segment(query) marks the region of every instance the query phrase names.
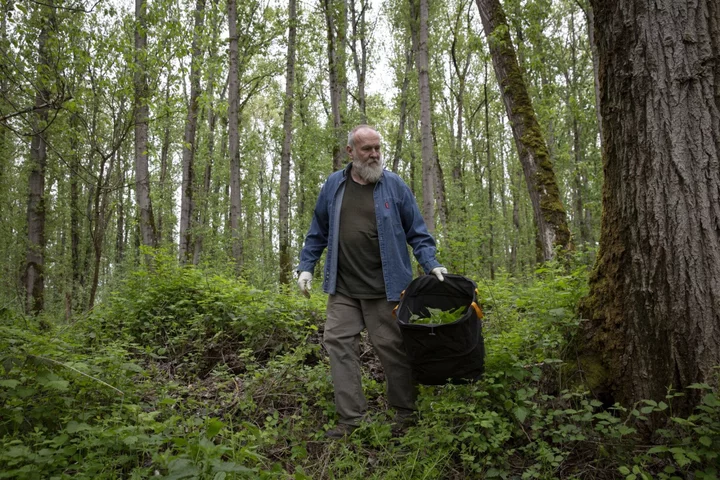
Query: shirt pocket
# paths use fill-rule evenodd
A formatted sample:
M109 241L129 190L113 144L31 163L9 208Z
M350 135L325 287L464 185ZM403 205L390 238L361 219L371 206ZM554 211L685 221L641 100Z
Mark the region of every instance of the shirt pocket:
M378 206L378 210L380 211L380 217L385 225L392 226L393 230L398 229L403 231L399 199L389 195L383 198Z

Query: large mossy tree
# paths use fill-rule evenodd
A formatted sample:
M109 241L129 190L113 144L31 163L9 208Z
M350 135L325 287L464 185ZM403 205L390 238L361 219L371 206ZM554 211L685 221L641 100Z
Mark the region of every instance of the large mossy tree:
M720 49L720 6L711 0L654 4L633 0L615 2L591 1L595 16L595 35L600 61L600 84L603 127L603 163L605 177L600 251L589 294L582 307L590 320L582 349L584 366L593 373L594 386L608 395L608 399L629 403L644 399L664 399L669 389L680 390L697 383L716 384L720 352L720 67L717 54ZM690 409L696 400L689 393L684 400L685 408Z

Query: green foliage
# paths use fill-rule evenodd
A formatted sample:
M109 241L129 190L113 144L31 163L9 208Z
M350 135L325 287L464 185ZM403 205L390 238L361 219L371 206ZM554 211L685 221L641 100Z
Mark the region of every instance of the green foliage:
M309 304L289 295L258 290L240 281L216 274L209 274L193 267L179 267L172 258L158 253L151 268L142 268L129 276L90 317L89 321L97 339L121 335L129 342L152 357L161 359L177 373L189 374L209 371L226 353L230 354L242 346L265 356L273 355L301 342L316 329L317 317Z
M336 422L329 366L314 327L322 321L323 296L315 294L311 302L299 296L262 292L229 277L176 266L172 260L157 256L152 269L142 268L127 278L88 318L71 325L43 328L8 309L3 311L0 340L0 478L186 478L409 479L436 478L716 478L720 467L720 399L710 385L692 385L702 401L693 415L683 418L673 414L673 402L682 392L669 392L663 402L647 400L631 407L601 404L573 378L573 369L562 358L580 323L573 315L573 304L584 291L585 269L550 264L523 282L504 277L494 282L481 282L480 295L486 315L484 332L487 352L486 375L475 384L421 387L418 403L420 421L402 437L393 437L376 361L363 354L363 387L369 402L368 420L344 442L327 441L322 433Z
M409 322L414 324L433 325L438 325L454 323L456 321L464 314L467 309L467 306L462 306L454 310L448 311L436 308L427 308L429 315L430 316L424 317L418 314L414 314L410 317Z

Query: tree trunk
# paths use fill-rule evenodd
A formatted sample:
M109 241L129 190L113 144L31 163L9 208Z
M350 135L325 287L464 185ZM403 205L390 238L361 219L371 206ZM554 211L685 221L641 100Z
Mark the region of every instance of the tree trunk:
M488 189L488 210L489 214L488 225L488 252L490 276L491 280L495 280L495 267L494 250L495 236L494 232L495 214L493 173L492 162L491 135L489 125L490 116L489 115L489 107L487 87L487 63L485 63L485 81L483 87L484 103L485 135Z
M46 130L48 118L47 110L41 107L50 101L50 93L46 76L50 68L50 63L48 47L49 29L54 17L54 8L51 0L48 9L51 18L41 22L42 25L38 39L37 91L35 97L35 103L36 109L34 115L30 155L29 159L30 167L28 190L27 219L28 231L28 245L24 277L26 296L26 308L29 313L38 314L44 309L44 278L46 205L45 186L45 172L47 157ZM39 11L44 11L45 7L38 5Z
M400 93L400 106L398 131L395 144L392 167L392 172L398 173L400 158L402 154L403 139L405 135L406 125L407 120L408 92L410 80L410 74L414 61L414 51L411 44L406 46L405 57L406 61L402 85Z
M462 180L463 164L464 107L465 94L468 72L471 65L471 55L468 53L464 58L460 59L457 49L457 43L460 26L461 17L465 9L465 4L461 4L462 8L458 8L458 10L452 34L451 51L451 58L454 71L458 81L458 85L457 89L454 93L456 102L457 114L456 118L457 130L453 147L453 162L452 177L455 185L462 190L463 198L465 195L465 184ZM469 27L470 19L468 18L468 26ZM467 6L472 5L468 3Z
M516 145L523 170L531 201L541 249L541 258L548 261L554 257L554 247L558 246L564 249L571 248L571 239L564 208L560 196L558 186L547 146L537 121L535 114L511 40L507 20L498 0L476 0L489 46L496 74L513 132Z
M578 2L578 4L585 14L588 30L588 37L592 54L594 80L595 104L595 110L601 144L603 138L602 119L600 103L600 91L599 68L599 59L597 43L595 40L594 15L593 10L590 6L586 5L586 0L582 0Z
M78 173L80 166L80 150L78 126L80 121L75 113L70 118L71 132L71 136L70 140L71 152L69 173L70 193L70 234L71 268L72 273L70 289L69 316L72 316L75 299L81 276L80 253L80 218L79 209L80 187L78 179Z
M121 264L124 260L125 246L125 237L126 233L125 224L125 180L126 182L124 162L120 161L118 170L119 187L117 191L117 208L116 231L116 255L115 260L117 264Z
M329 78L331 107L335 140L333 147L333 171L342 169L346 157L345 148L346 143L343 130L345 120L343 113L345 109L343 102L343 85L346 90L345 44L346 42L344 36L346 22L341 12L346 12L346 8L341 8L340 20L336 19L336 3L340 2L345 7L345 0L323 0L323 7L327 31Z
M358 90L357 101L361 118L361 123L367 123L366 104L366 95L365 91L367 67L367 53L369 40L367 29L366 14L369 7L368 0L359 0L360 4L360 13L357 13L355 0L350 0L351 10L352 32L353 30L352 47L353 60L357 81ZM360 51L358 53L358 42Z
M282 145L281 158L279 211L279 280L281 284L290 284L292 268L290 250L289 213L289 180L291 155L294 96L295 68L295 48L297 23L296 0L289 0L289 22L287 55L285 101L283 125L284 135L284 140Z
M720 172L720 65L716 58L720 48L720 7L715 0L703 0L693 3L650 4L637 0L626 0L614 4L593 0L596 41L599 55L601 103L604 136L603 149L604 185L600 251L582 311L590 320L582 351L585 362L604 365L606 377L593 379L614 399L628 405L642 399L664 399L669 387L679 391L695 383L717 384L717 367L720 363ZM687 412L698 399L698 390L692 390L684 397L673 400L679 408L673 412Z
M193 33L190 78L191 89L184 135L182 162L183 169L181 193L181 210L179 240L179 260L182 265L190 260L192 240L191 224L194 213L194 169L196 145L196 135L198 111L198 103L201 92L200 81L200 74L202 58L202 52L200 46L200 39L204 23L205 0L197 0L195 12L195 23Z
M239 154L239 131L238 98L239 94L238 61L237 0L228 0L229 35L230 39L229 52L228 115L228 130L230 165L230 226L232 242L232 255L235 261L237 273L241 272L243 261L243 242L240 229L241 201Z
M211 100L208 110L208 153L203 178L203 186L198 223L202 231L195 236L193 260L193 265L198 265L202 254L204 239L207 234L210 230L210 200L213 164L215 160L215 136L217 121L217 114L214 102L214 88L215 76L212 69L211 74L208 80L208 96ZM219 98L224 98L228 84L226 81ZM221 150L221 159L225 151L224 146ZM223 146L227 143L223 141Z
M418 73L419 92L421 112L421 144L423 193L422 214L428 229L431 234L435 232L434 189L434 168L435 158L433 148L429 75L428 30L429 0L419 0L419 23L417 31L417 48L416 65ZM410 0L413 4L417 0Z
M169 168L169 153L171 141L171 133L170 128L172 120L168 114L163 120L163 133L160 157L160 170L158 186L159 194L159 203L157 225L157 240L158 244L162 244L165 239L172 239L172 227L166 232L166 218L167 213L165 212L166 204L167 181ZM169 103L170 91L170 72L168 71L166 75L165 96L165 108L168 113L171 108Z
M143 245L155 248L157 245L157 234L154 219L150 191L150 179L148 163L148 126L149 118L148 95L149 97L146 69L147 41L146 0L135 0L135 13L136 17L135 34L135 66L134 79L135 101L135 149L136 197L140 212L139 225Z
M110 159L106 175L105 165L108 158L102 157L97 177L97 182L95 190L93 223L94 227L92 233L92 244L94 256L93 270L88 303L88 310L92 310L96 297L101 266L102 252L105 237L106 229L110 215L108 211L108 198L110 190L109 185L109 179L114 169L115 157L115 153L113 153Z
M439 159L439 155L437 153L439 150L434 125L431 129L433 144L433 182L435 190L435 198L438 204L437 212L439 221L443 231L447 232L448 214L448 208L445 178Z

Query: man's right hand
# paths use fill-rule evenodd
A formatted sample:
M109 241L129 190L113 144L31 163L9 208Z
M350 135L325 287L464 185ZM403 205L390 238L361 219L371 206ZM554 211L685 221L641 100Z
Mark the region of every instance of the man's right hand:
M298 280L298 286L301 292L305 297L310 298L311 283L313 276L311 272L304 271L300 272Z

